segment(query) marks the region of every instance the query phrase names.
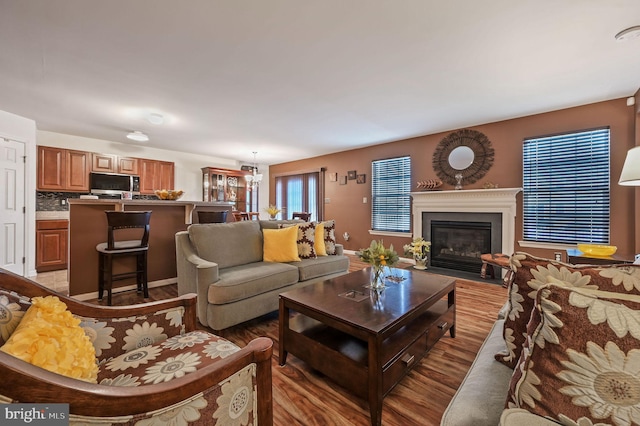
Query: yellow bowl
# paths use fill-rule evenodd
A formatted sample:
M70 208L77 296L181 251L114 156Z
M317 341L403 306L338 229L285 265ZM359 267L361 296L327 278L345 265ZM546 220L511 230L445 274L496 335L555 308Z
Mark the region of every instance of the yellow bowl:
M577 244L578 249L585 254L595 256L611 256L616 252L617 248L616 246L603 245L591 244Z
M185 192L181 190L166 190L162 189L164 190L156 190L154 191L156 195L157 196L162 200L176 200L180 198L183 194Z

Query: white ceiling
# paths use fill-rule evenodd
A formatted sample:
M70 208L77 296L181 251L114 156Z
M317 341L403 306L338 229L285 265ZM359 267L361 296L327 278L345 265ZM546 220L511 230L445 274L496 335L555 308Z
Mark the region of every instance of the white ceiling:
M106 0L0 0L0 109L35 120L41 130L127 143L126 132L139 129L150 134L149 146L252 162L254 150L260 163L271 164L606 100L631 96L640 88L640 38L618 43L613 35L626 28L640 24L640 0L243 0ZM157 127L142 119L145 112L160 112L167 117L167 123Z

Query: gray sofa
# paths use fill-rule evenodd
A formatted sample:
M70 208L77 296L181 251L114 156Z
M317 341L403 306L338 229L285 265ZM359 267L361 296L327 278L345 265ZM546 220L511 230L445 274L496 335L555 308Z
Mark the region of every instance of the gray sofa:
M343 253L343 247L336 243L336 255L325 256L288 263L263 262L263 228L276 228L283 223L302 223L302 221L251 221L214 224L195 224L175 235L179 295L197 292L197 316L201 323L217 331L277 310L279 302L278 295L283 292L348 273L349 259Z
M482 345L472 365L446 410L441 420L441 426L549 426L558 424L545 418L530 413L521 409L505 409L505 403L513 370L501 363L495 360L494 356L498 353L506 350L506 345L502 335L507 304L501 310L496 321Z

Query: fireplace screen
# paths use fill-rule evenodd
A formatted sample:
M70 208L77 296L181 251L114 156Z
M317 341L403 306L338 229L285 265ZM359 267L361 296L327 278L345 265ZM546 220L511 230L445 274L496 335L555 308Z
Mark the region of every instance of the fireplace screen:
M445 221L431 220L431 240L432 244L430 266L479 273L482 265L480 254L491 252L491 222L471 222Z

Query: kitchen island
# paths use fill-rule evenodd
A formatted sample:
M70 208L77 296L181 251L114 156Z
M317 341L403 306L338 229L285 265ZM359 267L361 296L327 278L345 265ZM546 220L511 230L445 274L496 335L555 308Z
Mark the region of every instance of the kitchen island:
M149 288L177 282L175 235L178 231L186 230L191 223L197 222L197 211L231 211L233 205L223 202L205 202L185 201L100 199L96 200L80 199L69 199L69 222L68 267L69 295L81 300L97 298L98 282L98 253L95 245L107 241L107 221L105 211L109 210L124 211L152 211L150 222L150 234L148 256L148 276ZM134 259L122 258L113 263L115 272L134 269ZM135 279L114 282L114 293L135 288ZM229 213L227 221L234 221L233 214Z

